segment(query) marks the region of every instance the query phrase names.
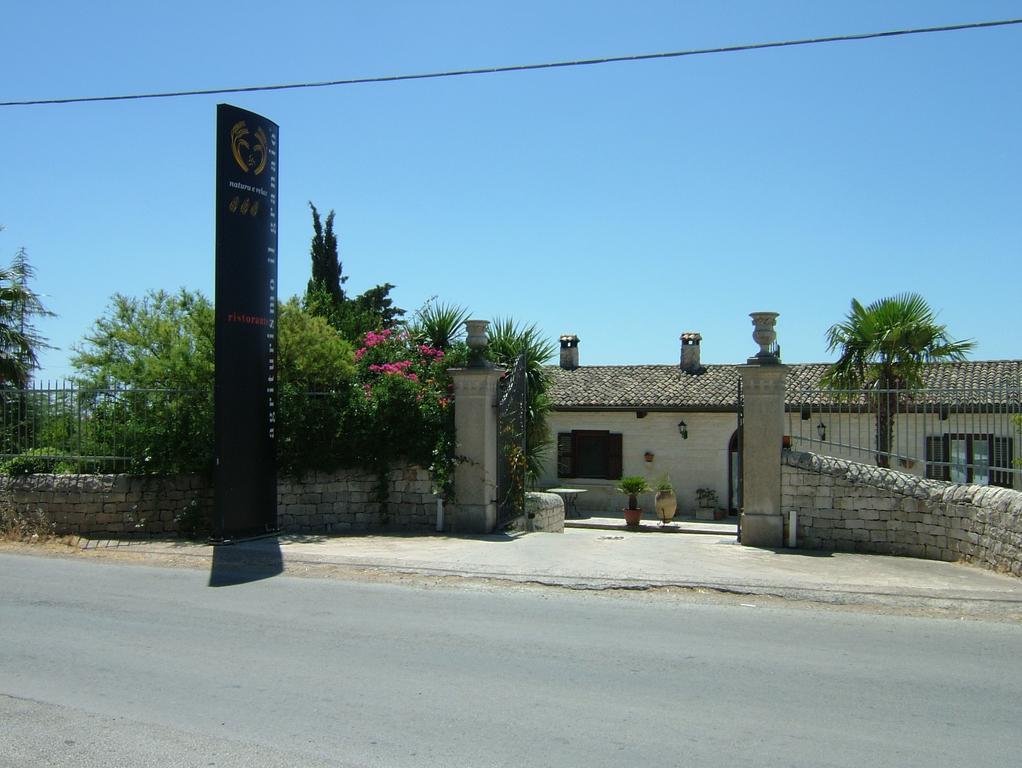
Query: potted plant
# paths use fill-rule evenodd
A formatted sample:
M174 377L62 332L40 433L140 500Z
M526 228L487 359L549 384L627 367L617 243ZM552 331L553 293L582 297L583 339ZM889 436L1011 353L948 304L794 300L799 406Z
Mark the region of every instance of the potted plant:
M716 491L709 488L698 488L696 491L698 506L704 509L711 509L716 506L718 499Z
M626 524L630 526L637 526L641 518L641 509L638 507L637 494L650 490L645 478L640 476L626 476L620 479L616 488L618 492L622 493L628 496L628 506L623 510Z
M717 515L716 511L718 498L716 491L710 488L699 488L696 490L697 504L698 508L695 514L697 518L703 520L717 519Z
M655 496L655 508L662 525L669 523L673 518L677 509L677 501L675 492L669 476L664 476L654 484Z

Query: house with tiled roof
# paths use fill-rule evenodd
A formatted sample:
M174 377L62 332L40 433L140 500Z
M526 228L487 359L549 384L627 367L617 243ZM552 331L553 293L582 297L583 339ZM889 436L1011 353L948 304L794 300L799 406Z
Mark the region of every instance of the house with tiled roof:
M677 365L582 366L579 361L579 338L573 334L560 337L560 365L550 367L552 410L549 422L555 441L547 455L541 487L571 487L585 492L576 499L579 509L602 513L622 507L623 498L612 490L621 475L642 475L651 482L668 475L676 488L681 512L695 512L697 488L715 491L719 515L736 512L738 489L739 365L703 365L700 360L701 334L687 333L681 335L681 355ZM1020 487L1018 471L1013 471L1018 430L1012 418L1019 412L1022 360L939 363L926 367L922 392L914 396L896 421L896 451L903 456L896 468L932 478ZM853 397L836 395L820 387L827 363L788 364L785 431L797 447L870 463L874 458L874 415ZM642 506L652 509L651 496Z

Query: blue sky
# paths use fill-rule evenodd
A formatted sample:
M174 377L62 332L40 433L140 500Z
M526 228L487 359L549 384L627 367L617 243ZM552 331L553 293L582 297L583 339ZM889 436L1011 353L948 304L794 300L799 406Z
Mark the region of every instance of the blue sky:
M280 125L280 298L302 292L309 275L310 199L323 211L334 209L347 288L354 293L389 280L397 303L411 312L433 296L469 307L477 317L509 316L538 325L546 334L577 333L582 364L675 363L682 331L702 332L704 363L737 363L755 352L748 311L775 310L785 362L827 361L824 331L843 317L853 296L865 302L909 289L925 295L955 337L977 339L976 359L1018 358L1013 316L1022 232L1022 101L1018 97L1022 26L891 39L534 72L267 93L76 105L1 108L0 258L7 260L23 245L37 270L36 287L57 317L40 325L57 349L44 353L42 378L69 374L68 354L117 292L134 296L156 288L213 290L213 136L216 103L224 101L262 113ZM6 3L0 33L0 101L311 81L612 56L1022 17L1022 2L551 2L186 2Z

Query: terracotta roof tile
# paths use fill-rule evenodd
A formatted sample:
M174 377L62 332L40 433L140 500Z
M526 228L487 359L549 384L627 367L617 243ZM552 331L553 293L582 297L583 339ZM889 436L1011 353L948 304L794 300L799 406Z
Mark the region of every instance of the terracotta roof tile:
M634 365L630 366L586 366L567 371L553 365L547 369L552 378L551 397L554 410L596 409L679 410L731 410L735 408L739 375L737 365L707 365L698 373L686 373L676 365ZM1022 360L974 361L932 364L924 374L924 386L929 389L992 390L981 399L986 402L1005 400L998 392L1003 392L1017 403L1022 379ZM789 402L802 402L805 398L799 392L819 389L819 381L829 364L825 363L790 364L787 390Z

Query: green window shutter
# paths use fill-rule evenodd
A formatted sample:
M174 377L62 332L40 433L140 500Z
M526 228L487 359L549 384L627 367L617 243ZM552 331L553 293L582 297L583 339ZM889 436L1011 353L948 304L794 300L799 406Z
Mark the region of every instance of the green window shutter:
M947 462L946 442L943 435L926 436L926 477L931 479L944 480L949 480L949 468Z
M557 438L557 477L572 477L574 474L573 459L573 438L571 433L558 433Z
M608 478L617 480L622 478L623 463L622 436L619 432L606 435Z
M1009 488L1013 488L1013 477L1011 471L1006 471L1013 467L1014 458L1013 453L1013 438L994 436L992 440L991 471L989 484Z

